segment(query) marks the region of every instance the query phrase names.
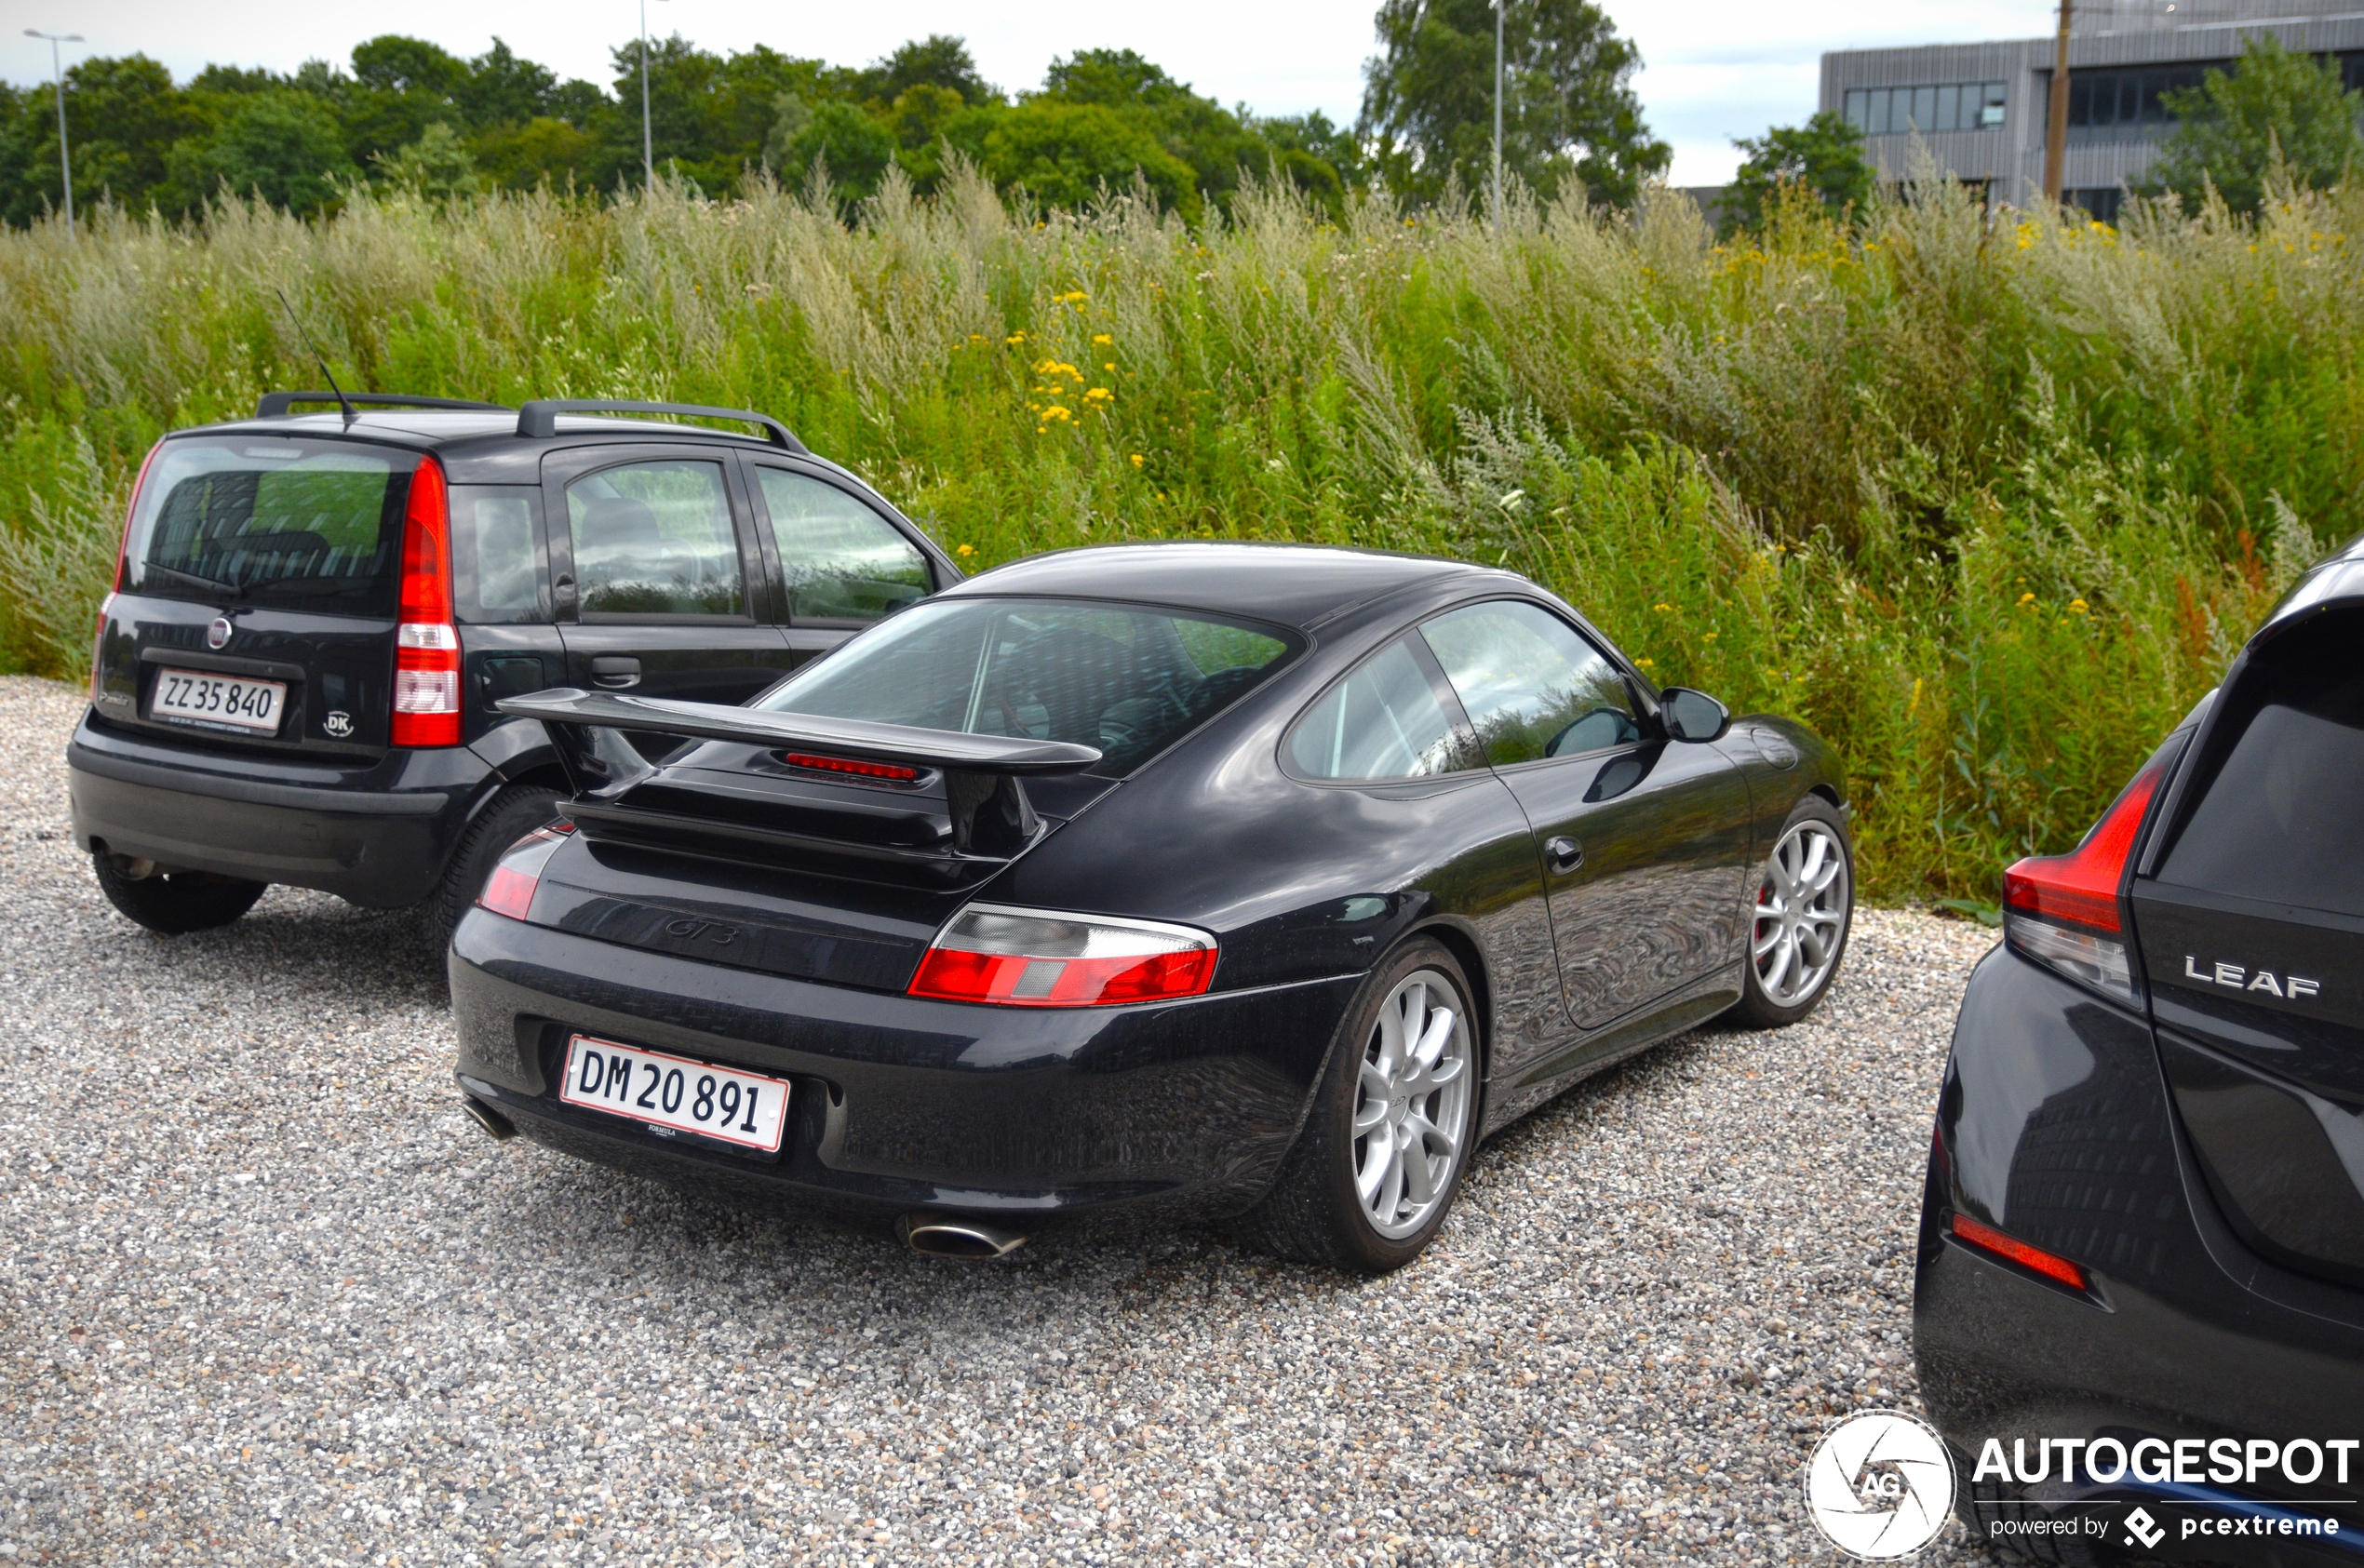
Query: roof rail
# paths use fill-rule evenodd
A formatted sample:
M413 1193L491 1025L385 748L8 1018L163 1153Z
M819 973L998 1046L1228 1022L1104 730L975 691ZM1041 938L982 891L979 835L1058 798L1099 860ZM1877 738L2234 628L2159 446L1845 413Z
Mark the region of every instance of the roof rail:
M356 405L507 412L510 406L478 401L407 395L356 392L344 395L344 400ZM336 404L341 400L335 392L267 392L261 396L255 418L275 418L289 415L291 405L302 403Z
M796 455L810 455L807 449L784 423L760 412L697 405L600 399L537 399L525 402L518 409L517 434L522 437L548 437L556 433L556 417L560 413L591 412L651 413L730 420L756 424L764 430L770 443Z

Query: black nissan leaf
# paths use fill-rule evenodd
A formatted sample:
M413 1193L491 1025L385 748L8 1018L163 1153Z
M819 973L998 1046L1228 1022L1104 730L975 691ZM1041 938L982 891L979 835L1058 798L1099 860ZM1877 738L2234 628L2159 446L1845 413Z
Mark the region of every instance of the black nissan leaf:
M1043 1223L1090 1209L1238 1217L1275 1250L1362 1271L1400 1266L1437 1232L1475 1142L1589 1073L1729 1009L1766 1026L1803 1017L1829 986L1846 945L1854 878L1840 776L1827 747L1794 721L1730 716L1703 693L1658 688L1571 609L1516 575L1429 558L1276 546L1169 544L1074 551L999 569L897 612L740 708L571 689L504 700L504 710L544 724L572 785L565 814L503 857L450 952L460 1086L478 1121L584 1157L685 1180L895 1217L922 1251L998 1253ZM619 733L678 738L655 762Z
M2364 1562L2364 538L2316 567L2267 619L2207 700L2169 736L2073 852L2019 863L2006 876L2005 942L1976 969L1962 1005L1940 1102L1919 1240L1915 1338L1924 1393L1957 1459L1957 1509L1980 1537L2062 1561L2129 1553L2150 1560L2274 1563Z

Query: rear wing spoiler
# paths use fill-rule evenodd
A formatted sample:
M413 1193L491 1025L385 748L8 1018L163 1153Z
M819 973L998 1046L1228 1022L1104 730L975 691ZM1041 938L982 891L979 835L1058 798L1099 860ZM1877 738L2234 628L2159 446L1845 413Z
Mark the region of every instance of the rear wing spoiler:
M959 732L819 716L562 688L499 700L498 711L544 722L576 797L576 814L596 818L630 813L613 798L655 771L614 731L632 730L774 748L810 749L834 757L934 771L943 774L956 854L1007 858L1025 849L1041 826L1022 787L1024 776L1078 772L1100 761L1099 750L1072 743Z

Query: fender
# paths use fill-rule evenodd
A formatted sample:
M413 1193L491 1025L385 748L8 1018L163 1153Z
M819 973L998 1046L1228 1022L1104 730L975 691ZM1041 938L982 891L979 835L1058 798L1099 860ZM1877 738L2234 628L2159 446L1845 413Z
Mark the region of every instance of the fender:
M537 719L507 718L498 722L468 744L468 748L486 762L504 783L513 783L539 772L557 777L560 768L557 750L544 726Z

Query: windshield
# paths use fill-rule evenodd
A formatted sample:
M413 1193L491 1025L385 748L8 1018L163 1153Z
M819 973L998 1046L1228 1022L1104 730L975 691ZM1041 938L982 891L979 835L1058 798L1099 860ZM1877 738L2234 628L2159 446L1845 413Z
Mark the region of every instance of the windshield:
M1256 686L1292 650L1292 644L1266 630L1136 607L1044 601L963 599L929 601L896 615L799 673L758 702L758 707L962 732L1050 739L1095 746L1104 754L1094 773L1121 778Z
M213 599L238 597L279 607L390 617L396 610L403 508L415 454L342 442L229 438L168 440L158 452L140 493L128 543L129 587L147 595Z

